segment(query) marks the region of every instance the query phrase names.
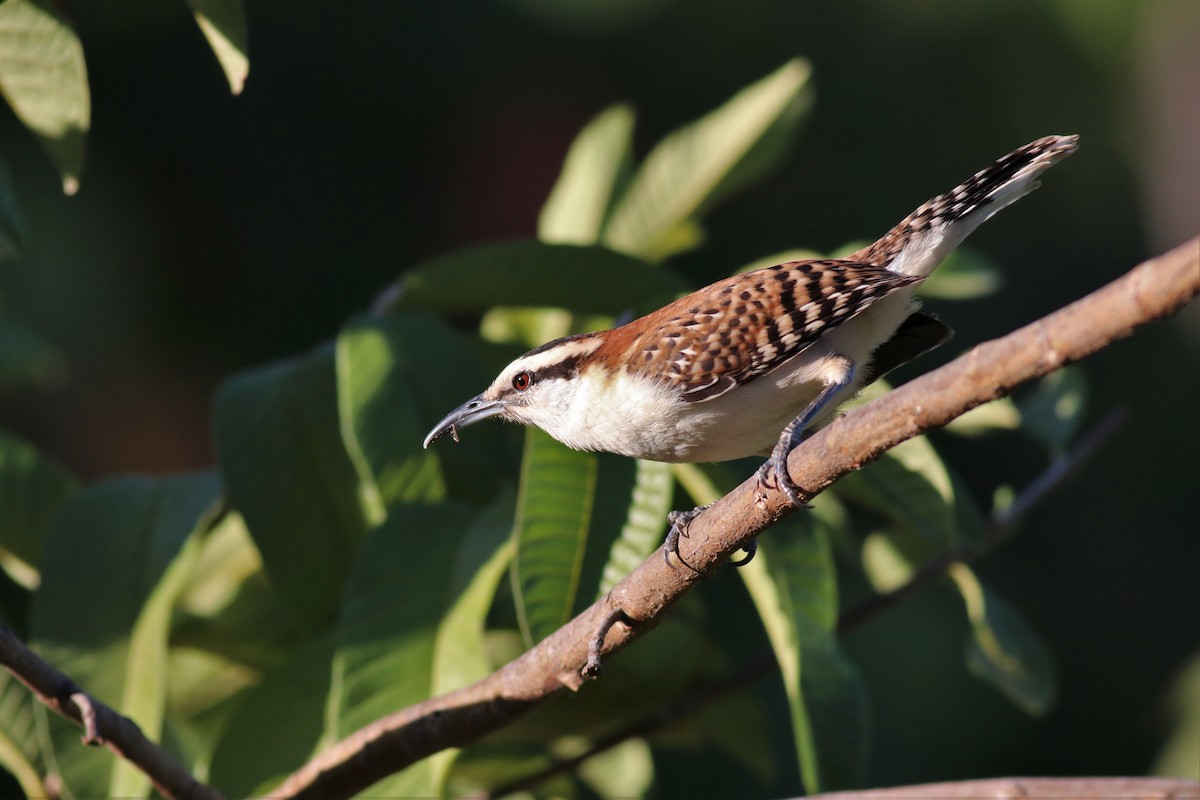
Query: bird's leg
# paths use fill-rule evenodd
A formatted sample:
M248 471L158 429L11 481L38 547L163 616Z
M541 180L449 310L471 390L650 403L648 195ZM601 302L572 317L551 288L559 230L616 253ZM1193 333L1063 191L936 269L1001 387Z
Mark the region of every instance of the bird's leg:
M802 441L808 428L823 409L834 396L853 382L856 370L854 362L845 357L839 362L844 368L829 376L825 386L803 411L784 428L769 458L757 472L760 490L769 485L767 479L769 474L773 473L776 487L783 492L792 504L799 507L808 507L800 498L797 487L791 479L787 467L787 461L790 454Z

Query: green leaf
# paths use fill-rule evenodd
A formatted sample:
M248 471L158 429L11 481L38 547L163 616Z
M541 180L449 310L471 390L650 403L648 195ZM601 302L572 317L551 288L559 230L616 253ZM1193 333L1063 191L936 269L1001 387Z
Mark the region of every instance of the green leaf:
M259 797L266 794L301 764L329 743L322 740L322 718L330 689L333 631L322 631L299 646L277 667L267 672L258 686L248 692L229 722L213 756L210 783L231 798Z
M470 248L436 258L412 268L399 281L395 300L386 310L417 309L449 313L479 313L498 305L563 307L579 313L614 314L627 309L648 312L689 291L687 285L668 271L656 268L641 260L600 247L557 244L520 240Z
M1016 705L1030 715L1039 716L1047 712L1054 703L1057 693L1057 683L1051 658L1043 643L1018 613L1006 604L993 592L982 585L975 574L963 563L952 565L949 573L963 597L973 634L967 648L967 662L973 674L997 688Z
M579 767L579 777L599 797L608 800L623 800L648 796L652 785L655 771L651 749L644 739L635 738L627 740L584 761Z
M10 167L7 161L0 160L0 263L19 260L22 256L29 238L28 225L17 201Z
M0 669L0 767L8 771L17 781L27 798L49 797L40 776L47 771L44 766L37 729L36 707L38 703L28 689L6 671Z
M997 267L983 256L968 249L956 249L950 253L938 267L920 286L921 297L951 300L963 300L979 298L992 294L1003 286L1003 276Z
M45 387L54 383L64 373L64 359L60 352L41 336L19 320L6 312L0 303L0 388L34 386Z
M0 91L24 125L34 133L63 178L64 192L69 195L77 191L84 160L85 138L90 125L90 100L85 62L81 45L72 27L55 9L56 4L46 0L7 0L0 4Z
M161 744L201 781L207 782L214 752L227 728L228 722L249 690L258 684L262 677L260 673L233 659L206 650L177 645L173 640L168 656L167 673L170 677Z
M1032 391L1022 396L1018 403L1021 414L1022 428L1048 448L1053 455L1063 453L1078 430L1086 410L1087 386L1085 375L1080 367L1065 367L1039 380Z
M341 440L333 349L324 347L316 353L237 375L219 389L215 410L215 435L218 457L231 501L246 520L272 583L297 607L318 618L331 618L340 596L342 583L368 525L366 490Z
M396 507L384 525L367 541L349 579L338 625L333 670L333 690L327 712L328 735L339 739L386 714L467 685L485 676L491 670L484 646L484 624L495 590L512 556L510 532L514 501L511 495L472 517L468 507L454 504ZM454 752L443 752L373 786L370 793L379 796L440 796Z
M310 636L313 621L278 591L264 575L261 557L242 518L235 512L228 512L209 532L187 583L181 591L178 602L180 620L173 634L173 645L201 649L257 672L274 666L293 649L297 640Z
M247 55L247 27L242 0L187 0L197 23L222 67L234 96L241 93L250 66Z
M558 628L569 619L575 604L587 542L598 469L597 455L568 449L539 429L529 428L526 432L518 501L513 533L517 548L512 569L513 586L521 629L527 645L531 646Z
M635 115L629 106L617 105L607 109L594 118L575 139L568 153L560 176L540 214L538 229L539 240L547 242L588 245L598 241L609 211L626 178L631 158L630 148Z
M1200 751L1200 654L1191 658L1172 682L1169 694L1167 711L1171 718L1172 731L1157 757L1151 771L1152 775L1200 780L1200 763L1194 755Z
M945 430L967 437L976 436L995 430L1015 430L1020 427L1021 415L1015 403L1007 396L976 407L953 420L945 426Z
M765 173L782 159L809 104L807 86L810 70L807 63L799 59L790 61L774 73L739 92L725 104L699 120L668 135L647 156L611 216L602 241L614 249L658 262L697 243L698 218L720 198Z
M836 642L837 592L835 569L828 535L813 518L805 518L801 528L779 532L761 543L756 559L738 571L755 603L779 664L789 702L797 753L805 789L809 794L857 785L861 779L867 750L867 712L865 691L859 674Z
M221 490L215 474L203 474L165 479L127 478L108 481L80 491L59 513L46 539L42 563L42 583L31 608L31 629L36 650L90 693L136 721L151 740L160 735L166 695L167 638L175 600L200 549L201 538L217 506ZM77 727L56 719L53 734L56 759L66 785L77 796L142 797L149 793L149 782L145 775L103 750L81 747Z
M550 308L501 306L490 309L481 317L479 333L485 341L498 344L517 344L528 348L569 335L577 316L564 309ZM612 325L603 325L596 328L607 327Z
M0 433L0 565L17 583L28 589L36 589L39 579L38 567L44 540L53 516L75 489L75 482L64 469L22 441Z
M423 313L403 312L387 317L357 318L344 328L337 340L338 395L343 439L362 483L367 489L365 497L373 522L383 519L386 507L399 503L443 500L449 488L460 496L478 499L500 473L510 466L494 435L482 432L469 448L453 448L446 442L425 450L421 444L432 423L477 392L489 380L467 340L435 316Z
M659 462L637 460L635 480L626 513L626 517L618 538L613 541L602 575L597 597L601 597L631 572L661 544L666 531L666 517L671 510L674 493L674 481L670 465Z
M919 437L902 443L859 471L847 474L838 484L838 496L850 498L895 522L934 545L950 545L959 540L958 519L953 505L961 501L946 467L927 439Z

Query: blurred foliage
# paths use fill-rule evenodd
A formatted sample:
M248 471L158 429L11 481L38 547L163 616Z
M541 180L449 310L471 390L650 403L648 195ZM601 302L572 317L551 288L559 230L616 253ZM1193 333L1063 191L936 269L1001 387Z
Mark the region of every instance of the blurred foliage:
M752 464L674 467L569 451L538 432L479 425L462 446L419 447L425 430L527 346L643 311L748 262L761 266L795 256L800 243L835 253L1019 143L1045 133L1083 130L1085 157L1114 162L1128 117L1078 89L1094 80L1120 96L1134 55L1130 3L848 3L821 10L769 3L752 15L709 4L516 1L489 10L380 3L343 15L301 5L246 20L240 2L191 2L183 25L161 4L131 3L127 14L27 0L0 3L0 88L72 190L79 179L92 96L130 121L122 137L98 129L75 212L33 189L26 215L0 182L0 248L8 306L0 306L0 383L25 421L70 364L72 385L123 381L169 340L173 373L243 370L222 380L211 415L218 467L193 474L111 479L77 488L69 432L0 437L0 617L101 700L116 706L229 797L263 793L310 755L381 714L469 683L517 654L608 589L661 542L667 509L708 502L749 472ZM1156 351L1092 375L1071 369L965 417L939 436L906 443L817 499L814 510L765 537L758 561L689 595L655 631L608 662L605 677L470 748L429 758L372 790L395 795L469 794L521 780L694 690L727 678L753 654L774 653L781 677L750 686L675 725L645 732L529 790L532 797L755 796L999 773L1145 771L1167 732L1141 733L1140 706L1196 646L1159 571L1187 563L1139 560L1154 544L1186 553L1171 490L1119 468L1119 492L1088 471L1082 493L1049 500L1040 529L977 567L955 566L945 592L922 596L870 631L836 639L839 613L901 583L939 554L992 550L1009 503L1043 468L1068 454L1095 407L1162 397L1144 376L1174 376L1170 341L1154 331ZM960 250L925 287L967 346L1076 296L1141 255L1129 187L1083 167L1055 175L1057 204L1037 194L979 232L991 256ZM7 676L0 678L0 762L28 797L52 771L73 795L147 796L145 781L40 708ZM235 95L244 89L248 28L256 33L256 80L237 101L177 85L206 40ZM161 415L135 387L128 395L80 393L82 407L113 422ZM1182 678L1175 702L1184 712L1158 770L1187 770L1194 679ZM17 135L1 130L23 191L41 168ZM366 314L353 314L394 269L397 246L410 264ZM556 97L568 113L540 118L528 91ZM160 403L208 401L188 382ZM157 104L189 121L172 127L146 111ZM503 41L537 56L509 67ZM76 32L106 67L87 71ZM102 230L105 247L83 247L80 231ZM136 44L154 67L112 53ZM142 181L161 187L158 201L127 188ZM222 323L188 327L208 307ZM138 266L170 260L169 275ZM520 232L519 240L463 245ZM22 322L5 315L19 296Z

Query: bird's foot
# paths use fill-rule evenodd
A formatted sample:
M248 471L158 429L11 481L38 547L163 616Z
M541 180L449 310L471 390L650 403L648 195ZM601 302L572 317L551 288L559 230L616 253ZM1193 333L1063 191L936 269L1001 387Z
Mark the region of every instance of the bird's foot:
M668 514L668 520L671 525L663 544L662 549L664 560L667 565L674 568L670 555L674 554L677 560L695 571L693 567L683 560L679 548L680 538L688 536L688 527L695 518L714 504L709 504L687 511L673 511ZM743 549L746 554L742 559L729 561L734 567L742 566L752 560L757 549L757 540L751 540Z
M674 568L670 558L673 553L678 561L691 568L683 559L679 551L680 538L688 536L688 528L693 520L713 504L712 503L687 511L671 511L667 518L671 526L665 538L662 548L664 561L669 567Z
M794 507L808 509L812 507L801 497L799 488L792 480L787 468L787 460L793 447L786 447L787 442L781 441L775 448L769 458L759 469L757 473L758 481L756 499L760 506L765 502L768 491L775 490L781 492Z
M593 636L589 641L587 660L581 671L581 676L586 679L596 679L602 671L601 653L608 632L618 621L628 628L633 628L634 622L621 608L612 608L600 622Z

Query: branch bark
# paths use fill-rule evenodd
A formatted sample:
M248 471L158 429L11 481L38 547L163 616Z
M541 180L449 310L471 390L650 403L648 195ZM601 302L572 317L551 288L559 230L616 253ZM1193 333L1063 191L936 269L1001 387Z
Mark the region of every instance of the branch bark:
M722 564L730 555L793 509L778 492L758 499L753 476L694 520L680 547L682 558L695 569L669 568L656 552L605 597L520 657L475 684L388 715L329 748L288 778L271 796L280 799L349 797L392 773L445 748L465 745L510 723L562 689L579 689L591 639L617 613L629 623L611 628L604 642L603 654L621 648L653 626L671 604ZM944 367L923 376L854 411L814 435L791 455L787 468L805 500L815 496L847 472L858 469L901 442L944 424L977 406L1003 396L1017 386L1087 356L1140 327L1174 313L1200 292L1200 237L1143 264L1096 292L1005 337L980 345Z
M148 740L134 722L84 693L70 678L29 650L10 629L0 626L0 663L30 690L38 700L55 712L85 729L84 744L104 745L117 756L133 764L149 777L155 787L164 797L182 800L224 800L219 793L195 780L183 766L158 745Z
M1060 800L1064 798L1085 798L1099 800L1200 800L1200 784L1194 781L1168 778L1147 778L1114 777L1110 778L1010 778L964 781L812 795L809 800L991 800L1019 797L1023 800Z

